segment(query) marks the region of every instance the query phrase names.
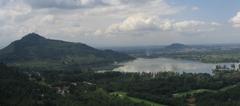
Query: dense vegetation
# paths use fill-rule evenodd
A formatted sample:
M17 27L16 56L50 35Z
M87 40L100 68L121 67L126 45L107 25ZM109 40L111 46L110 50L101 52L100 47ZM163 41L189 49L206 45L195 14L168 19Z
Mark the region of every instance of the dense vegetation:
M182 73L182 74L171 72L160 72L155 74L151 73L132 73L110 72L100 73L88 70L68 71L50 71L44 70L40 71L30 70L24 70L0 64L0 84L1 82L0 91L1 97L0 104L4 105L34 106L38 105L65 106L77 106L81 105L86 106L109 106L135 106L156 104L161 106L161 104L173 106L183 106L191 104L202 106L208 106L213 105L217 106L221 103L221 106L234 106L238 104L240 99L239 89L240 73L238 68L227 68L224 70L218 66L214 71L214 75L202 74Z
M136 98L161 104L174 106L185 105L192 103L201 106L216 105L222 103L226 106L237 104L240 96L238 92L240 85L237 84L240 82L240 73L236 67L236 71L227 67L225 71L218 67L214 72L214 75L185 73L182 74L170 72L161 72L156 74L150 73L129 73L113 72L97 73L89 70L67 71L49 71L43 70L38 72L31 70L20 70L16 68L1 65L1 88L0 95L1 93L1 104L5 104L7 105L11 104L48 105L46 104L55 105L61 105L65 106L72 105L89 105L94 106L94 104L115 106L116 105L149 105L143 102L135 102L128 98ZM126 98L122 98L118 95L111 95L115 92L122 92L128 96ZM217 97L219 96L223 97L220 99ZM209 98L207 100L203 98Z
M193 90L202 89L217 90L222 88L228 86L235 84L240 81L239 77L235 77L235 78L211 76L208 74L196 74L186 73L180 74L167 72L165 73L159 73L156 75L146 73L142 74L126 73L125 74L119 73L108 73L108 77L106 76L105 76L101 79L96 80L96 83L98 83L104 88L111 92L115 91L119 91L128 92L128 95L131 96L140 98L156 102L161 103L168 105L174 105L179 106L179 104L181 104L185 105L185 99L181 98L174 98L174 94ZM110 79L109 76L113 76ZM102 75L106 75L107 73L106 73Z
M0 105L3 106L140 106L144 106L144 103L137 103L133 102L126 98L120 98L116 96L110 95L105 91L94 84L86 83L88 82L80 82L75 83L71 83L60 81L55 80L54 83L46 83L40 73L36 72L26 72L28 71L23 72L16 68L8 67L4 64L0 64L0 85L1 83L0 90Z
M196 95L196 104L200 106L239 106L240 104L240 97L239 99L240 91L239 93L240 89L240 85L237 86L233 88L217 92L218 93L211 92L207 93L203 93Z

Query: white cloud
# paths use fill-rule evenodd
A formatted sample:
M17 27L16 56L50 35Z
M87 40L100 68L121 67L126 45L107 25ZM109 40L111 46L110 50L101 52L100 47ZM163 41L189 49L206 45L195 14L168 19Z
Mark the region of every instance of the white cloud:
M0 3L0 31L1 35L21 35L35 31L34 32L54 34L58 32L61 34L69 35L78 34L84 35L84 33L88 33L96 30L100 27L106 27L110 24L117 22L125 18L131 14L142 13L148 14L165 15L175 14L179 9L171 6L164 0L1 0ZM141 23L135 22L135 24L143 24L141 25L129 26L127 25L123 26L118 30L126 30L128 29L123 27L139 27L136 29L144 29L152 26L157 18L152 17L146 21ZM135 20L129 18L129 22ZM142 21L139 17L137 21Z
M237 16L235 16L231 19L230 20L231 24L232 22L233 27L240 27L240 12L239 12L235 15Z
M129 39L129 43L131 43L132 39L142 39L142 41L149 39L159 41L152 36L157 36L161 35L164 36L162 41L165 42L166 35L171 41L174 35L179 35L185 33L205 32L212 31L218 27L218 23L194 20L190 20L186 12L184 7L176 4L172 4L167 0L0 0L0 42L4 40L6 42L10 42L30 32L34 32L46 35L46 37L53 36L58 38L56 39L72 40L82 42L82 41L90 43L94 38L94 43L104 42L100 40L103 39L106 44L112 41L112 43L119 42L118 45ZM130 36L131 35L148 35L147 37L139 36L140 37ZM99 36L94 36L97 35L108 35L111 37ZM188 20L179 21L180 17L182 19L187 18ZM110 36L115 34L126 36ZM198 10L195 6L192 10ZM173 38L179 39L179 37L175 37ZM185 16L178 16L183 15Z
M159 24L157 24L158 18L156 17L148 17L141 14L136 14L138 15L134 15L129 17L121 23L119 24L114 24L110 26L107 30L107 32L114 32L129 31L145 30L149 30L154 29L158 27L157 25Z
M143 13L151 15L170 15L175 14L184 9L182 8L177 6L175 7L170 5L164 0L103 0L104 3L109 5L107 5L95 8L93 8L87 11L86 14L91 15L102 14L109 15L110 13L111 17L113 15L122 17L126 17L130 15L130 14Z
M98 34L101 32L110 33L132 32L140 32L145 31L143 32L151 31L149 32L156 31L171 31L189 33L195 33L212 31L216 29L221 24L214 22L207 22L194 20L178 21L166 19L161 19L160 17L156 16L151 16L140 14L136 14L138 15L134 15L130 16L120 23L110 25L105 31L101 31L97 30Z
M182 32L187 32L194 33L203 32L214 31L219 25L220 27L220 24L215 22L207 22L201 21L191 20L187 20L189 21L184 21L176 22L173 24L173 28L177 31Z

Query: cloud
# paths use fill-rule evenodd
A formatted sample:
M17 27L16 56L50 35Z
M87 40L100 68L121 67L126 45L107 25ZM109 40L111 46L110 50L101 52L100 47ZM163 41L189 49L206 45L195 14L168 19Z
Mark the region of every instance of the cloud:
M195 6L193 7L192 8L193 11L198 11L200 8L196 6Z
M175 14L179 9L171 6L164 0L0 0L0 35L7 35L11 34L16 35L20 35L28 33L33 31L45 33L50 33L54 34L57 32L61 32L60 34L70 35L77 34L82 34L97 30L100 27L106 27L109 25L125 18L131 14L143 13L151 15L153 14L161 16L162 15L168 15ZM137 25L135 26L141 28L146 26L143 24L148 24L150 25L145 27L153 26L149 24L154 24L156 18L151 17L154 19L148 19L152 22L148 23L143 21L142 26ZM130 25L125 27L131 27ZM72 33L69 31L73 30Z
M44 35L47 37L53 37L57 39L91 43L91 42L100 43L112 44L118 42L118 46L127 40L129 45L132 41L132 39L139 39L139 42L147 40L151 43L154 39L156 44L159 40L155 38L164 39L161 42L168 42L165 39L175 40L172 38L179 39L179 34L191 33L208 32L217 29L220 24L212 22L208 22L199 20L191 20L191 18L197 18L188 15L185 10L186 8L178 4L171 3L167 0L0 0L0 42L10 42L19 38L30 32L35 32ZM147 36L132 36L130 35L149 35ZM126 36L112 36L111 35L124 35ZM110 36L95 36L97 35L108 35ZM165 37L160 38L159 34ZM178 37L172 37L176 35ZM187 9L191 9L191 7ZM104 39L104 41L100 40Z
M6 20L10 18L15 18L16 16L23 15L30 13L32 10L30 6L20 1L15 1L11 0L7 2L7 1L4 0L0 2L0 16L1 16L0 18L7 18Z
M167 5L164 0L1 0L0 2L0 6L15 2L16 3L17 3L21 2L26 4L30 6L34 9L54 8L63 9L71 9L88 8L92 8L107 7L123 5L140 6L148 4L154 4L159 6L160 5L164 7L164 9Z
M89 7L93 7L102 5L106 4L101 0L22 0L26 3L30 5L34 8L56 8L69 9L84 8Z
M159 21L157 17L148 17L141 14L136 14L138 15L134 15L129 17L122 22L123 23L115 24L111 25L106 31L106 32L111 33L117 32L128 31L132 31L145 30L149 30L158 29L158 25L157 22Z
M240 13L239 11L236 15L235 17L234 15L234 17L230 19L231 24L232 22L233 27L235 27L239 28L240 26Z
M173 23L173 26L174 30L181 32L187 32L192 33L205 32L214 31L219 25L220 27L220 24L215 22L209 22L199 21L193 20L189 20L187 21L182 21Z
M142 14L138 14L130 16L120 23L111 25L104 31L99 30L98 29L97 34L101 34L101 32L109 33L113 33L132 32L140 32L140 33L144 31L144 32L161 31L171 31L188 33L192 33L207 32L215 30L221 24L214 22L208 22L193 20L178 21L166 19L162 19L158 16L150 16Z

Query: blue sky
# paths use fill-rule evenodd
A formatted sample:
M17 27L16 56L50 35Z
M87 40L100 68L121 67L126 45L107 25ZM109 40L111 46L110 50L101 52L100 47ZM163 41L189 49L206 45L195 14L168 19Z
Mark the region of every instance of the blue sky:
M226 0L169 0L170 3L173 3L179 5L195 6L201 7L199 8L204 8L208 10L231 10L229 11L235 10L235 12L239 9L239 5L240 1L238 0L230 0L232 1Z
M236 14L240 9L240 1L238 0L169 0L169 2L174 4L177 5L189 6L194 6L199 7L199 11L192 13L187 13L186 16L183 17L188 17L188 14L190 14L189 17L199 19L206 20L211 20L220 21L224 22Z
M155 45L165 45L178 42L188 44L198 44L239 43L238 39L240 39L240 0L0 0L0 47L4 47L13 41L19 39L28 33L35 32L40 34L47 38L86 43L92 46L98 47L113 46L132 46Z

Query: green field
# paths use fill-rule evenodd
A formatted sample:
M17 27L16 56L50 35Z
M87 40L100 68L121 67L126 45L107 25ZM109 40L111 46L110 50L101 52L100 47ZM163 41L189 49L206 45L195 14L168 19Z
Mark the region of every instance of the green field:
M173 94L174 97L184 97L188 95L192 95L200 93L209 92L213 92L214 93L217 91L206 89L200 89L196 90L193 90L185 92Z
M167 106L165 105L164 105L154 102L142 99L128 96L126 92L114 92L110 94L112 95L116 95L120 97L121 98L127 98L134 102L139 103L144 103L150 106Z
M229 89L231 89L238 86L240 84L238 83L233 85L232 85L222 88L218 90L203 89L192 90L190 91L184 92L173 94L174 97L184 97L188 95L192 95L196 94L209 92L212 93L217 93L221 91L225 91Z

